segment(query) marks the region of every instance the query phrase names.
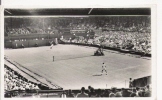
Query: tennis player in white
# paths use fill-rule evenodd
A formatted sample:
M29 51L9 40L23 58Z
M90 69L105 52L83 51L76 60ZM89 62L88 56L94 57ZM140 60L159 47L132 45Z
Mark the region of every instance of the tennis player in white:
M53 49L51 48L55 45L53 45L53 41L51 41L50 44L51 44L50 49Z
M103 73L104 72L105 72L107 76L107 72L105 63L103 63L102 66L102 71L101 76Z

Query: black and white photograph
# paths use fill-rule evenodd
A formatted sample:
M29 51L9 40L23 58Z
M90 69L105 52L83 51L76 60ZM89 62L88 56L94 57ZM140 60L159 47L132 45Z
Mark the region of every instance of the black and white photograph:
M154 67L152 65L152 38L151 7L134 8L4 8L4 48L4 71L4 85L4 98L124 98L138 98L140 97L144 98L152 97L153 83L152 78L153 74L152 71Z

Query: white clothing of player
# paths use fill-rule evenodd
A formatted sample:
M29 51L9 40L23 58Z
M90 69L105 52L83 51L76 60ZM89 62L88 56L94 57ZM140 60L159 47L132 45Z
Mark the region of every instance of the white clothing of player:
M51 44L50 48L51 50L54 45L53 44L53 40L51 43Z
M102 75L103 73L104 72L105 72L107 76L107 73L106 66L103 62L102 67Z

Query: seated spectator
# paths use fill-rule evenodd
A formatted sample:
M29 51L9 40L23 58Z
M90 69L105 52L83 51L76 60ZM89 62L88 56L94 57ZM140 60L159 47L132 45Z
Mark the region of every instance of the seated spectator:
M93 87L91 87L90 91L88 95L90 96L88 97L96 97L96 95L95 91Z
M90 91L92 87L90 86L88 86L88 95L90 95L91 91Z
M39 88L37 84L35 82L33 89L38 90Z
M140 88L138 87L136 87L136 93L135 91L137 97L138 95L139 97Z
M110 90L109 92L106 88L104 91L103 89L102 96L103 97L109 97Z
M24 48L25 47L22 43L21 47Z
M115 97L122 97L122 93L120 92L116 92L115 95Z
M123 87L121 91L122 97L129 97L131 93L132 92L127 92L129 91L125 89Z
M114 93L110 93L109 96L110 97L115 97L115 94Z
M151 97L151 90L149 85L145 86L145 92L144 96L147 97Z
M97 93L96 96L97 97L102 97L102 93L101 89L99 89L95 92Z
M81 93L79 93L75 96L78 98L79 98L82 97L80 98L88 97L88 95L89 94L85 93L85 88L83 86L81 89Z
M139 98L140 97L144 97L145 92L143 92L145 91L141 89L138 93Z
M16 50L18 47L17 42L15 45Z
M134 93L134 92L130 94L130 97L136 97L137 96L136 93Z
M111 91L109 95L109 97L115 97L116 89L115 87L112 87L110 91Z
M38 47L38 43L35 43L35 47Z

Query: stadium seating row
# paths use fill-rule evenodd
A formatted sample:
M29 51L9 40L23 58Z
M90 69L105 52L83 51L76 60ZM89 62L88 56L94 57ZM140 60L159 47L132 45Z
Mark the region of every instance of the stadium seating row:
M6 18L5 21L6 24L5 33L6 36L12 34L30 34L41 33L45 34L49 33L46 31L52 31L57 29L58 30L62 30L63 28L76 29L94 29L113 30L118 30L137 31L150 31L150 18L152 17L148 16L101 16L99 17L82 17L56 18L16 18ZM42 21L43 20L45 21Z
M44 40L40 39L42 40L38 40L34 39L36 40L30 40L22 41L18 41L6 42L5 44L5 48L11 48L15 49L18 48L31 47L45 46L49 46L50 45L50 41L54 41L56 39L46 39Z
M93 87L89 86L88 87L86 90L85 87L82 87L81 90L70 90L72 89L66 90L27 90L29 91L20 90L8 91L5 93L5 97L8 98L12 98L16 97L17 98L21 97L23 98L27 97L44 98L100 98L104 97L108 98L117 97L151 97L151 89L150 85L146 85L148 86L142 87L128 88L124 88L118 89L115 87L110 88L112 89L94 89Z

